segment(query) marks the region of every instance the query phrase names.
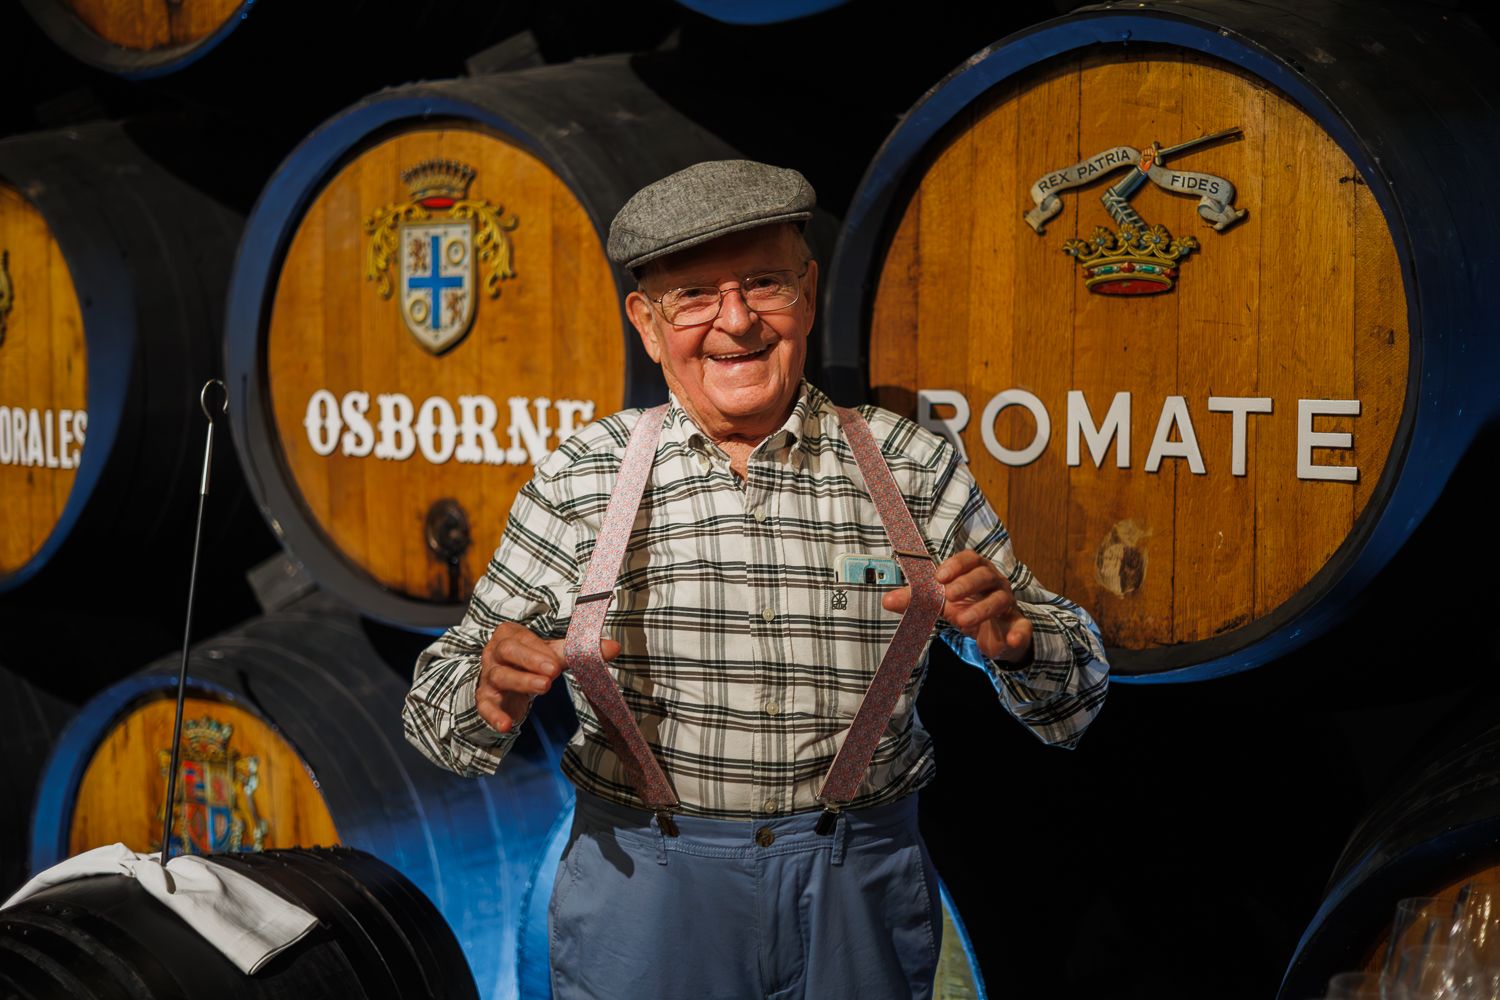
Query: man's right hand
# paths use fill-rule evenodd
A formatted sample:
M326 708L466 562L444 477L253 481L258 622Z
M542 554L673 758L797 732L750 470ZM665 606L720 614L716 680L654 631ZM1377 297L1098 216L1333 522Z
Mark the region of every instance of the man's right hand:
M476 693L476 709L483 720L500 734L508 733L526 717L532 699L548 690L566 667L563 639L544 640L524 626L506 621L498 626L482 652L480 673ZM601 654L606 661L612 660L622 649L618 642L606 638L601 641Z

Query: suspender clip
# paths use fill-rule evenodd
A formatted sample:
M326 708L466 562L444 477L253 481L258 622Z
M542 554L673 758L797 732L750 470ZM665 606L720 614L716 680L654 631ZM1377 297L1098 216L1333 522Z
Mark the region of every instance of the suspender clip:
M587 603L593 601L602 600L610 598L613 594L613 590L607 590L585 595L581 594L574 598L575 605Z
M664 809L656 812L659 830L666 836L675 838L679 836L679 831L674 819L669 811Z
M836 828L839 810L833 806L825 806L824 810L820 816L815 827L815 831L818 835L827 836L832 834Z
M932 556L927 550L917 551L912 551L900 549L893 549L895 555L900 556L918 559L923 559L928 561L932 561Z

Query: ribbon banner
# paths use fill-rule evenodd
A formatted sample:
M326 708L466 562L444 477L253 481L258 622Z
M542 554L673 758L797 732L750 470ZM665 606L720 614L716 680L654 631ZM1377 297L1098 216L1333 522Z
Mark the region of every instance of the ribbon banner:
M1153 147L1144 155L1133 147L1121 145L1103 151L1074 165L1046 174L1031 185L1030 194L1036 207L1024 213L1025 221L1039 234L1043 233L1045 224L1062 210L1061 192L1086 185L1128 166L1137 171L1137 177L1127 178L1108 192L1104 201L1117 222L1135 221L1132 212L1122 219L1118 213L1125 210L1125 201L1145 178L1171 193L1199 197L1198 214L1219 232L1245 217L1246 211L1233 206L1235 188L1228 180L1208 173L1170 170L1159 162L1165 152ZM1113 199L1107 195L1127 187Z

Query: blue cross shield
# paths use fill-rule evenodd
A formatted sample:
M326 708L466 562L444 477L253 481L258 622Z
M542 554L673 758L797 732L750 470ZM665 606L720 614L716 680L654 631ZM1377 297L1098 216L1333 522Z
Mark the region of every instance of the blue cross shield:
M473 255L473 224L471 220L454 221L427 221L402 224L400 229L401 289L402 316L407 328L422 345L435 354L448 350L466 335L472 324L475 306Z

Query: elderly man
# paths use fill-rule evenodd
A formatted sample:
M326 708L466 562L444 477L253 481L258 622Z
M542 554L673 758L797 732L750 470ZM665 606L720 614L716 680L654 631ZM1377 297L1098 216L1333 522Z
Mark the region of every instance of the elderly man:
M562 763L578 791L575 824L554 885L549 921L556 997L930 997L942 927L934 873L917 827L914 792L934 777L933 747L913 708L934 633L989 675L1006 710L1045 741L1071 747L1102 705L1108 673L1097 628L1078 606L1044 589L1014 557L1008 535L948 441L875 406L843 411L802 378L819 274L799 230L813 209L813 191L799 173L741 160L701 163L648 186L629 201L611 225L609 255L638 276L626 310L671 392L668 406L617 413L588 425L542 462L515 502L505 536L462 621L421 655L404 715L408 738L436 762L466 774L494 772L536 697L565 674L581 722Z

